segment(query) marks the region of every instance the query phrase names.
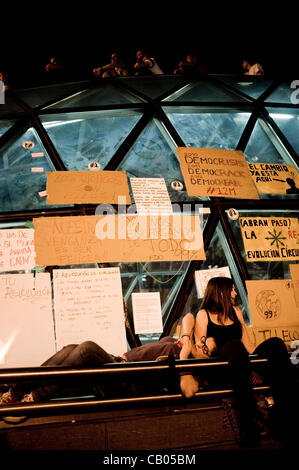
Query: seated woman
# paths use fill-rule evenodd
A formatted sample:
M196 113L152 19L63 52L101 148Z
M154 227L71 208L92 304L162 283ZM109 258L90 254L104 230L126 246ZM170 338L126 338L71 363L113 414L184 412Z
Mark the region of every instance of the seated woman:
M132 349L124 353L120 358L108 353L98 345L91 341L86 341L78 345L76 344L67 345L42 364L42 366L86 367L99 367L103 364L119 362L131 362L154 361L163 356L173 355L175 359L188 359L191 353L192 344L190 340L190 336L194 330L189 331L189 323L187 317L182 326L182 334L188 330L189 335L185 336L180 340L167 336L156 342L149 343ZM59 383L45 382L32 390L32 385L15 384L11 389L0 396L0 405L18 402L36 402L45 401L52 397L60 387ZM191 375L186 374L180 374L180 387L183 394L186 398L192 397L199 389L198 381Z
M280 432L280 437L287 447L295 438L295 424L298 420L298 401L296 397L296 385L294 379L293 370L285 344L281 339L274 337L265 341L256 348L250 341L241 310L235 304L237 293L232 279L224 277L216 277L209 280L205 292L200 309L196 317L194 333L196 342L192 348L192 357L206 358L212 355L227 361L230 365L230 379L234 390L235 408L239 426L241 439L244 445L257 445L259 441L259 431L256 418L257 412L257 407L252 384L252 372L248 354L252 354L268 359L268 364L266 369L267 377L265 377L270 384L275 402L277 427Z

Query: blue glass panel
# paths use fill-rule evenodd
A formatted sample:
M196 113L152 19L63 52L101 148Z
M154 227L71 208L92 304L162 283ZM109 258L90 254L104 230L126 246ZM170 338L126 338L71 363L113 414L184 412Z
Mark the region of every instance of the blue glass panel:
M5 94L4 103L5 104L0 104L0 115L5 116L3 115L14 113L19 114L24 113L23 109L16 104L10 97Z
M47 207L52 207L46 205L46 198L40 197L38 193L46 189L46 171L53 171L54 167L34 130L30 128L20 137L12 143L7 144L1 151L2 155L1 161L0 184L0 212L4 212L22 210L41 209ZM21 144L26 141L30 141L34 143L34 148L30 149L25 149ZM35 158L31 156L31 152L44 152L44 157ZM31 172L31 168L38 168L44 168L42 173Z
M279 146L279 143L274 135L267 126L262 120L258 120L255 126L250 138L247 146L244 153L248 162L273 163L290 163L285 161L282 155L278 150Z
M267 108L271 117L274 120L285 136L296 152L299 154L299 109L283 108Z
M233 87L237 90L250 97L256 99L264 93L269 87L273 82L273 81L265 79L261 77L255 76L241 76L237 77L233 76L217 76L218 79L229 85Z
M47 108L57 108L78 107L89 106L112 105L118 105L134 103L138 103L143 102L134 95L119 87L115 83L109 82L105 82L103 79L103 83L100 83L95 87L85 91L80 92L69 98L56 103Z
M170 108L164 108L167 116L183 140L186 146L195 147L220 148L235 149L247 122L250 116L250 113L233 112L201 113L185 109L180 112L175 112Z
M179 162L175 151L170 146L162 133L154 121L152 121L138 138L125 159L120 165L118 170L127 171L129 176L140 177L161 177L173 179L182 178Z
M7 120L2 120L4 121L0 121L0 138L15 122L16 121Z
M37 107L56 99L61 99L62 96L71 95L77 92L82 89L85 85L86 89L89 85L89 82L77 82L75 83L69 83L50 85L52 86L36 87L31 89L17 90L15 92L16 95L31 107Z
M73 171L88 170L88 164L95 161L101 164L101 169L104 169L121 144L139 120L141 115L138 112L122 111L109 112L79 113L63 115L45 115L41 116L41 120L52 141L59 153L67 169Z
M175 87L182 85L183 86L187 81L185 77L175 76L159 76L157 75L155 76L126 77L124 80L126 84L150 98L155 99L168 91L171 91Z
M292 93L294 93L295 89L290 87L292 82L287 82L289 83L281 83L269 96L265 101L268 102L281 103L288 104L292 105Z
M169 101L180 101L203 102L216 102L214 101L223 102L227 102L232 101L243 102L245 101L239 94L232 92L227 91L211 83L204 81L196 83L195 85L190 85L186 87L180 91L175 93L171 96L166 99Z

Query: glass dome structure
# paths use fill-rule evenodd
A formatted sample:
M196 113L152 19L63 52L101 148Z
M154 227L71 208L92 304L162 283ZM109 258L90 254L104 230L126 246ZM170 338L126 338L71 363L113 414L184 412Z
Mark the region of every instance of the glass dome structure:
M190 311L197 300L194 278L195 270L218 266L229 266L244 307L244 314L250 317L244 280L290 278L289 264L285 262L246 263L239 222L228 217L228 209L233 207L243 216L278 215L298 217L298 195L261 194L259 200L219 198L196 198L187 195L176 151L176 147L194 147L239 150L243 152L248 163L281 163L294 165L298 172L299 126L299 107L292 98L294 91L290 84L261 77L210 75L194 80L184 76L163 75L148 77L126 77L52 85L6 92L5 103L0 105L0 229L27 226L34 217L95 214L95 205L69 205L49 206L42 194L46 187L46 171L61 171L88 170L90 163L97 162L102 170L121 170L126 172L128 177L161 177L165 179L171 201L180 205L189 202L192 213L196 204L202 204L204 216L203 236L206 254L206 261L174 262L120 263L123 293L131 315L130 295L134 292L160 291L164 333L169 334L178 318L185 312ZM131 347L147 341L148 337L134 334L128 340ZM183 191L178 191L172 188L172 181L182 181ZM35 159L29 157L33 151L43 156Z

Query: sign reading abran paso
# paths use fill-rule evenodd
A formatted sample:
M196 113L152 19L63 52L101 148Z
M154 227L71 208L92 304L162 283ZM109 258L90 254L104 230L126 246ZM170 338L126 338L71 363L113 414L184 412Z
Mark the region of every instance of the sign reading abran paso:
M248 262L277 261L292 261L299 260L299 227L298 218L280 217L240 217L239 219L245 250L246 258Z
M242 151L221 149L193 148L189 147L178 147L177 151L183 176L185 181L188 195L200 197L200 196L221 197L253 199L259 199L258 193L253 181L244 155Z

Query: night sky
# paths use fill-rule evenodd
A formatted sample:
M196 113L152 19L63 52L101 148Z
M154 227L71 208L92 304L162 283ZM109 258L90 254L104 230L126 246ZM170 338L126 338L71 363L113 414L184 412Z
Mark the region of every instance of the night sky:
M221 11L217 3L210 8L195 7L196 3L185 2L178 5L171 3L168 11L165 2L146 4L142 3L135 4L130 2L103 7L94 3L60 3L69 7L61 11L61 7L43 3L33 9L28 8L28 2L23 7L24 11L20 11L20 6L1 11L1 37L0 68L8 71L11 84L19 88L40 83L45 75L44 69L50 57L57 56L62 60L70 80L90 79L93 66L103 65L109 61L112 52L119 52L127 66L131 67L134 63L136 51L141 48L147 49L160 65L165 73L172 73L179 61L190 51L194 51L210 73L229 74L242 74L241 62L244 55L251 55L264 66L265 75L271 78L281 77L299 79L298 66L298 56L295 22L290 11L284 13L280 10L274 17L272 10L261 8L262 12L238 13L224 6ZM249 8L254 9L251 3ZM164 9L160 11L161 4Z

